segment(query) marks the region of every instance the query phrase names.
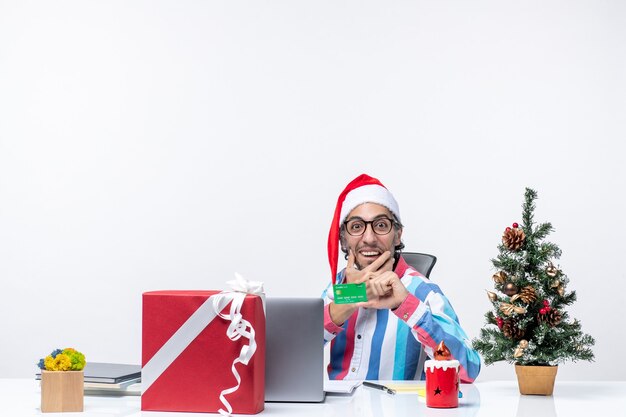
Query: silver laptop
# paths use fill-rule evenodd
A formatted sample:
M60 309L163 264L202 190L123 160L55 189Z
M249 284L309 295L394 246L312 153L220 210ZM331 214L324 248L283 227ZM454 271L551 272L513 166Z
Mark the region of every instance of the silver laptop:
M323 387L324 377L323 300L319 298L279 298L267 297L266 302L266 357L265 402L320 402L324 400L324 391Z

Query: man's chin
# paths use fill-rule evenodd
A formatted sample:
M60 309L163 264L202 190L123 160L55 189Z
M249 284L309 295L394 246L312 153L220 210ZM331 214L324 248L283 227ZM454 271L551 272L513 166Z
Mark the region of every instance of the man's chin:
M359 268L359 270L361 270L372 264L375 260L379 258L381 255L373 257L366 257L359 255L356 260L356 263Z

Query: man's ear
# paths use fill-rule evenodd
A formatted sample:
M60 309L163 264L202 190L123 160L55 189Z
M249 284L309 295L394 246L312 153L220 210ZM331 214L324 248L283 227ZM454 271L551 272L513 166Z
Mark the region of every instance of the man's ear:
M348 247L347 243L343 237L340 237L339 241L341 250L345 255L345 256L347 260L348 252Z
M403 230L404 229L399 229L396 234L396 236L394 240L394 246L397 246L401 244L401 238Z

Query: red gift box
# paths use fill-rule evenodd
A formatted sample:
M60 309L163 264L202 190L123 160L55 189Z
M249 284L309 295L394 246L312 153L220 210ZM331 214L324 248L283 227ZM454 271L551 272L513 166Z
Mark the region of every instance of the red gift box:
M233 362L256 342L256 350L247 364L237 363L235 367L241 379L238 389L224 397L231 406L233 413L254 414L261 412L264 408L265 368L265 317L262 298L256 295L245 295L241 293L228 293L220 295L220 291L155 291L143 293L142 364L142 378L143 392L141 400L141 409L147 411L212 412L228 409L220 398L223 391L237 386L238 382L232 370ZM240 314L254 329L253 343L245 337L233 341L226 335L232 322L216 314L215 296L222 298L221 307L232 297L243 297ZM220 313L227 315L231 311L230 301Z

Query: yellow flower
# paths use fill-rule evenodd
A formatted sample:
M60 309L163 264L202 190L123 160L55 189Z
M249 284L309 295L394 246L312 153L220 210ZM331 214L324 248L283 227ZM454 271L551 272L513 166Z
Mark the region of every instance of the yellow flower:
M79 371L84 369L86 363L84 354L72 348L67 348L62 350L58 349L55 350L49 355L39 361L38 366L42 369L49 371Z
M46 370L50 371L54 370L54 360L51 355L49 355L45 357L44 361L44 365Z
M72 363L70 358L65 354L61 353L56 356L57 357L52 360L54 361L52 370L57 371L66 371L71 369L71 367Z

